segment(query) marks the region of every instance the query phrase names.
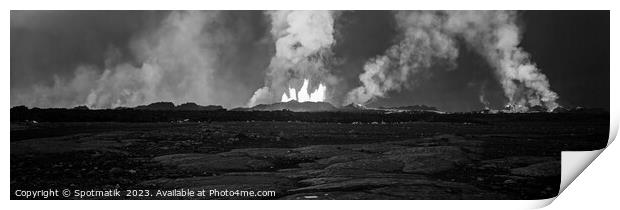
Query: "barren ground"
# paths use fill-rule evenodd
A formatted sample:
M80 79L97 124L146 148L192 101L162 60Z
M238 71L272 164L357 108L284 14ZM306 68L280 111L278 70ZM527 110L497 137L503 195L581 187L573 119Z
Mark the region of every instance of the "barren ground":
M542 199L556 196L560 182L560 150L591 150L603 147L607 140L609 124L603 120L599 122L497 122L489 124L433 122L380 123L329 123L253 121L243 122L127 123L11 123L11 193L16 189L75 189L175 189L179 188L245 190L275 190L277 196L258 199ZM235 199L256 199L256 197L231 197ZM145 199L133 197L122 197L122 199ZM231 199L230 197L215 197L215 199Z

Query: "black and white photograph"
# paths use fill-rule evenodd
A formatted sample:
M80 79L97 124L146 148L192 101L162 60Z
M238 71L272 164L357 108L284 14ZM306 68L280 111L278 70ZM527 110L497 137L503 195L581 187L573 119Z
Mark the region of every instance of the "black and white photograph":
M610 133L610 10L10 10L10 200L537 200L554 198L561 192L562 151L592 151L606 148Z

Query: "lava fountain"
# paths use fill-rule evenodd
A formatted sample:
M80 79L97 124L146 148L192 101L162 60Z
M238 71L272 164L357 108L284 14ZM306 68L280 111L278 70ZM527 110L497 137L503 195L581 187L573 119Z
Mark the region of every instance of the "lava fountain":
M325 99L326 86L322 84L319 84L318 88L312 92L308 92L309 80L305 78L303 84L301 88L298 92L295 88L289 88L288 91L288 97L286 91L282 96L281 102L289 102L287 101L295 100L299 102L323 102Z

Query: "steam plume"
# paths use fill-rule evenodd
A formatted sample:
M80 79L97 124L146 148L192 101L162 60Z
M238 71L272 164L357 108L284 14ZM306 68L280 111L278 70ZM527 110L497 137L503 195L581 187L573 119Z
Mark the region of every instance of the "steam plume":
M371 59L364 65L364 72L359 77L363 85L350 91L345 100L345 104L355 103L360 104L364 104L377 97L383 97L390 91L399 91L403 88L409 88L413 86L417 76L427 71L438 61L443 61L449 64L448 67L452 69L454 58L458 57L458 52L453 43L453 40L441 29L441 20L437 17L435 13L427 12L399 12L395 14L399 30L403 37L401 41L387 49L384 55L381 55Z
M329 84L335 82L335 78L331 75L326 67L326 63L332 53L331 48L335 42L334 35L334 16L336 15L329 11L274 11L266 13L271 19L272 26L271 33L275 40L276 52L272 58L267 71L267 77L265 81L265 87L258 89L248 103L248 107L263 103L270 103L279 101L283 93L291 87L297 89L302 85L305 78L311 81L309 92L319 87L318 81Z
M417 76L440 64L448 63L447 69L451 69L458 54L458 50L455 44L460 39L464 40L467 45L482 55L493 68L496 76L502 86L505 95L514 111L524 111L533 106L540 105L550 110L558 106L556 102L558 95L550 89L550 85L546 77L529 58L529 54L519 47L521 30L516 23L517 16L515 12L509 11L408 11L395 13L395 17L403 37L398 43L388 49L385 53L368 61L364 67L364 72L360 76L361 86L349 92L344 103L358 103L363 104L377 97L385 97L389 91L400 91L403 87L408 88L414 87Z
M487 98L485 91L487 85L487 81L485 80L480 86L478 96L479 101L484 107L484 109L490 109L490 103Z
M105 69L98 69L94 66L86 65L79 66L74 73L73 78L55 78L52 87L36 86L31 94L24 94L16 99L26 104L37 106L52 106L67 107L82 105L86 105L92 108L112 108L120 106L133 106L160 101L170 101L178 104L189 101L204 104L213 104L230 102L230 96L234 95L235 87L230 81L214 80L213 75L216 71L218 56L220 49L231 44L235 38L224 27L220 12L176 11L170 13L157 27L152 30L134 37L130 43L132 52L138 61L137 65L133 63L119 63L115 61L114 57L120 57L117 50L112 50L107 60Z

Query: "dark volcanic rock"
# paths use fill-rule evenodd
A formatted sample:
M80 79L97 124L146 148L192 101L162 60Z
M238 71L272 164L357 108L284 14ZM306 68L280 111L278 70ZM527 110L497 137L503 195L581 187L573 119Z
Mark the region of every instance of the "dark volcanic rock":
M311 146L292 149L295 153L290 154L289 157L296 159L309 160L313 160L331 157L334 156L344 154L348 150L338 145L315 145Z
M384 153L388 159L397 160L403 162L405 165L402 172L413 173L430 174L437 173L449 170L460 164L463 164L469 162L469 160L465 153L458 147L454 146L437 146L433 147L413 147L399 150L391 151Z
M178 178L174 179L166 178L161 178L142 182L138 184L138 186L147 188L168 189L178 189L183 188L190 189L195 191L204 190L208 191L213 189L222 191L224 190L233 191L237 190L256 191L272 190L275 191L275 196L277 196L285 194L287 190L293 188L294 183L289 179L273 173L262 173L258 174L248 173L247 174L240 173L236 174L224 174L220 176L193 177L189 178ZM238 199L259 198L261 197L249 197L237 196L219 197L211 196L199 197L195 196L193 197L186 197L186 199Z
M228 171L251 171L268 169L273 167L273 164L269 161L257 159L245 156L241 156L225 157L218 155L188 153L190 154L179 154L160 156L153 158L152 160L166 166L175 167L185 171L200 173Z
M373 171L384 172L389 172L400 171L404 166L402 162L388 159L380 159L373 158L369 159L364 159L356 160L348 162L338 163L331 165L326 168L327 170L334 169L357 169Z
M283 148L246 148L244 149L234 149L228 152L220 153L218 154L221 156L240 156L244 155L255 158L272 159L287 159L290 154L292 153L291 149Z
M353 179L349 177L317 177L319 178L314 178L304 179L299 181L300 184L309 185L320 185L328 183L336 182Z
M386 109L395 109L399 110L416 111L440 111L435 107L423 105L412 105L410 106L403 106L397 107L383 108Z
M71 109L76 110L88 110L90 109L86 106L82 106L84 105L80 106L77 106Z
M10 109L10 112L23 112L28 111L28 107L24 106L25 105L21 105L19 106L15 106Z
M531 112L547 112L547 110L544 106L538 105L530 107L528 111Z
M370 175L383 174L382 172L374 171L360 169L356 169L340 168L335 167L331 168L327 168L322 170L317 171L314 177L365 177L369 177Z
M552 110L553 113L564 113L569 112L569 109L565 108L561 106L559 106Z
M158 102L147 105L143 105L135 107L134 109L139 110L143 110L166 111L171 111L175 110L186 111L214 111L225 110L222 106L214 105L202 106L195 103L185 103L178 106L176 106L171 102Z
M204 106L198 105L195 103L185 103L175 107L175 110L190 111L214 111L223 110L225 109L221 106L213 105Z
M333 164L347 162L362 159L367 159L376 156L370 154L359 152L351 152L353 153L344 154L331 157L318 160L317 163L327 165L331 165Z
M117 153L122 154L126 154L127 152L120 149L137 140L135 139L124 139L119 141L111 139L106 139L106 135L94 135L80 134L80 135L46 138L33 139L11 142L11 154L26 154L34 152L41 153L60 153L82 151L95 151ZM114 134L110 135L112 139L115 135L122 135L122 131Z
M274 175L224 175L220 176L213 176L199 177L183 178L173 179L163 178L152 180L144 181L138 185L145 186L154 186L166 188L173 188L184 187L197 188L216 185L255 185L270 184L280 182L289 182L289 180L285 178Z
M385 187L369 190L370 193L378 194L396 197L400 199L425 199L434 200L447 199L451 200L468 199L502 199L504 196L500 194L486 191L467 184L448 182L440 182L436 181L428 184L403 186L393 186Z
M338 108L338 111L347 112L376 112L378 111L383 112L383 110L371 109L369 109L363 105L359 104L355 104L351 103L351 104Z
M606 113L606 111L600 108L589 108L577 106L578 107L572 108L574 109L569 110L569 112L574 113L580 113L595 114L599 114Z
M376 174L378 176L368 175L364 178L340 177L329 177L305 179L299 182L311 186L288 190L291 192L298 193L285 197L285 199L343 199L347 198L354 199L475 199L502 198L503 195L486 191L470 185L462 183L432 180L426 177L414 176L408 176L381 174Z
M427 184L431 181L425 180L410 179L388 178L358 178L356 179L350 179L341 181L331 182L323 184L314 185L290 190L292 192L322 191L331 190L339 190L337 191L346 190L356 190L374 188L378 187L394 185L411 184Z
M141 160L156 168L158 172L149 172L149 181L140 180L132 185L146 188L167 189L186 188L196 190L209 189L238 190L276 190L277 196L273 198L296 199L474 199L494 198L499 199L513 195L485 191L500 186L513 186L527 184L539 178L545 179L559 175L559 160L550 157L516 156L483 161L478 153L484 145L480 140L466 136L444 134L396 141L331 145L316 145L292 148L240 148L218 153L182 153L158 156ZM128 156L127 148L145 140L118 137L128 135L118 131L117 133L78 135L69 137L42 139L34 139L11 142L11 155L21 154L25 151L43 152L50 150L59 153L78 151L95 151L100 154ZM100 171L111 177L140 176L146 168L113 164ZM464 167L485 172L480 174L470 173L462 177L453 177L452 173L458 173ZM168 140L178 144L200 140ZM206 197L206 199L230 199L222 197ZM237 132L233 132L237 138L244 138ZM488 171L492 171L494 175L489 177ZM197 197L185 197L189 199L201 199ZM166 148L166 152L175 150ZM252 198L235 196L234 198ZM183 150L187 152L196 150Z
M523 176L542 177L559 176L561 172L561 165L560 161L548 161L550 162L546 162L534 164L524 167L512 169L511 172L513 174Z
M262 104L252 107L248 109L241 109L238 111L268 111L287 110L297 112L313 112L328 111L332 111L336 109L332 104L325 102L299 102L292 100L293 101L270 104Z
M505 158L480 161L481 168L490 169L488 168L506 169L510 169L523 167L539 163L555 161L555 158L551 157L527 156L513 156Z
M346 148L347 147L354 151L366 153L381 153L395 150L407 148L403 146L390 144L382 143L373 143L369 144L350 145L346 145Z
M11 123L11 187L63 186L70 182L75 188L112 189L175 189L181 188L235 190L277 190L276 198L293 199L500 199L533 199L550 198L557 194L560 168L559 155L560 148L585 147L601 135L608 135L607 121L580 121L591 115L539 113L535 114L459 115L445 115L429 114L433 118L450 117L453 121L411 122L407 120L427 114L414 115L388 114L382 115L332 112L328 113L258 112L228 114L239 115L235 122L218 122L206 120L223 113L195 111L113 111L103 110L81 111L70 110L69 113L94 114L108 112L126 117L171 115L170 119L182 119L198 115L201 123L51 123L37 119L38 124L23 121ZM338 114L353 121L336 123L326 122L294 122L304 116L316 116L309 120L329 118ZM271 115L290 118L292 122L271 122ZM373 116L400 116L399 121L383 121ZM533 124L521 119L533 118ZM31 113L40 114L41 110L35 110ZM23 134L23 139L12 139ZM257 199L273 199L264 197L253 197ZM49 109L50 114L60 111ZM195 106L189 103L188 110Z
M172 110L176 107L175 106L172 102L155 102L157 103L152 103L148 105L143 105L135 107L136 110Z
M367 200L378 199L385 200L402 199L402 198L385 195L379 194L374 194L365 192L357 191L352 192L350 191L331 191L327 192L321 192L301 193L290 195L281 199L294 200L299 200L303 199L305 200L309 199L330 200Z

